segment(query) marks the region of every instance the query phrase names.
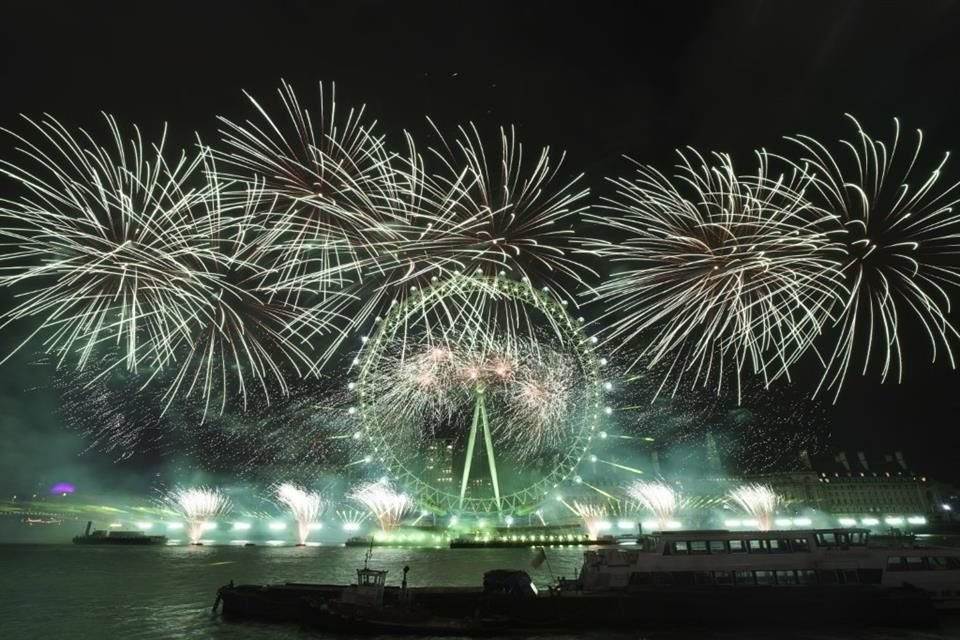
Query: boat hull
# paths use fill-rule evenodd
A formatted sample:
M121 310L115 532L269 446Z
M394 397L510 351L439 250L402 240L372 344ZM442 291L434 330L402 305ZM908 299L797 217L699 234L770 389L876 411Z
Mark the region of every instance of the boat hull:
M873 587L796 587L664 588L605 592L557 591L527 596L486 593L480 588L410 588L405 593L395 586L384 589L383 605L361 609L339 601L347 587L334 585L290 585L258 586L222 587L218 595L225 617L233 619L252 618L288 622L333 630L347 628L354 632L438 635L474 635L501 634L510 630L541 632L565 630L622 630L687 627L745 627L786 628L851 625L912 627L917 628L935 626L938 618L928 595L920 590Z

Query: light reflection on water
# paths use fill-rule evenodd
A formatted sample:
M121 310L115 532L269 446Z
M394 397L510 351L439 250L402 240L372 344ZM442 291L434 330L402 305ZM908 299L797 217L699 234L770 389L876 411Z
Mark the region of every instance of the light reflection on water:
M180 546L128 548L62 545L0 545L0 639L55 639L86 640L112 638L172 639L176 638L271 639L324 637L292 626L225 623L209 613L218 587L230 581L259 584L288 581L336 583L351 583L367 549L335 547L284 547ZM540 587L549 584L552 575L572 577L580 563L582 548L548 549L548 563L535 570L529 565L536 551L529 549L375 549L371 565L389 570L388 584L399 584L403 565L410 565L409 585L479 585L484 571L494 568L514 568L528 571ZM872 640L945 640L960 637L959 628L932 631L878 630L865 634L862 630L805 632L801 634L688 631L612 635L598 632L591 638L647 638L658 640L765 638L769 637L820 640L839 638L868 638Z

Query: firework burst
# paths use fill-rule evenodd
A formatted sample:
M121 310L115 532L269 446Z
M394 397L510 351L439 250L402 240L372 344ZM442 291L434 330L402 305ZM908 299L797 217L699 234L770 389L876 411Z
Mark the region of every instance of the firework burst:
M666 530L674 519L674 515L681 502L679 494L669 485L663 482L636 481L628 487L627 494L644 508L651 512L656 519L661 530Z
M818 389L835 389L838 395L850 370L859 365L863 375L878 362L882 380L893 373L900 382L903 371L902 329L911 319L927 334L934 361L941 351L953 367L957 366L954 349L960 334L951 319L950 291L960 286L960 218L954 209L960 197L960 183L943 180L942 171L950 155L945 153L930 173L922 176L917 168L923 141L922 131L917 130L914 144L901 142L900 122L895 119L893 138L890 144L871 137L852 116L848 116L857 130L852 140L841 140L836 155L819 141L804 135L788 138L800 151L799 159L788 162L811 176L807 196L813 205L827 213L819 218L821 231L832 240L837 267L838 292L828 310L831 323L836 330L835 342L821 354L825 370Z
M624 346L643 340L634 360L653 366L667 364L664 386L672 379L675 391L685 375L693 384L715 380L718 390L726 372L739 379L742 370L760 374L768 382L782 375L808 347L822 325L823 309L834 285L834 265L827 250L828 237L816 230L803 195L803 176L771 178L764 155L755 176L738 176L728 155L715 154L710 160L693 151L681 155L674 181L648 166L638 165L635 177L612 180L618 194L605 202L606 212L589 218L619 238L615 241L584 241L584 245L611 261L617 269L593 293L607 303L606 340Z
M297 523L298 531L298 541L300 545L305 545L309 532L310 525L318 520L326 509L327 504L319 493L309 491L292 483L282 483L276 490L277 500L287 507Z
M493 421L492 433L505 450L520 459L530 459L548 450L555 450L566 442L572 428L571 417L576 411L578 402L576 366L572 358L542 345L488 339L481 345L440 344L435 340L426 340L415 347L409 343L382 359L375 376L371 376L372 399L367 401L369 411L395 431L399 445L404 442L415 448L424 440L436 437L438 429L472 410L478 393L482 392L490 414L499 418Z
M208 184L197 189L187 185L198 178L206 152L190 157L183 153L171 163L164 156L165 131L153 147L145 145L137 128L128 144L114 118L106 116L113 146L100 146L86 131L76 136L56 120L26 121L40 137L38 144L7 130L22 145L23 167L0 160L0 172L19 183L29 195L0 203L6 223L0 231L6 250L3 255L4 285L17 287L19 303L3 315L4 325L29 318L38 324L32 336L44 334L44 350L57 356L61 362L75 357L80 369L103 349L116 348L119 364L131 371L159 369L172 358L165 347L178 341L205 301L205 285L193 262L196 256L210 252L193 222L214 188Z
M219 489L203 487L186 489L177 488L165 497L165 501L183 516L187 525L188 537L194 545L198 543L206 525L210 520L226 516L232 509L232 502Z
M760 484L749 484L738 487L728 493L728 498L735 503L757 521L759 530L766 531L771 529L776 508L780 500L778 495L768 486Z
M349 497L364 506L376 520L381 531L387 532L392 530L414 507L414 501L406 494L397 492L389 481L382 479L375 482L369 482L360 485L350 492Z

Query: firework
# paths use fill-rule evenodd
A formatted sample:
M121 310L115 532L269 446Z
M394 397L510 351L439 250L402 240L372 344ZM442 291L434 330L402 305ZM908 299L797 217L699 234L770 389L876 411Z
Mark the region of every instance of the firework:
M766 531L771 528L776 507L779 502L779 496L768 486L760 484L747 484L739 487L729 492L728 497L757 521L759 530Z
M635 177L612 180L618 194L606 201L604 213L590 217L618 238L614 241L587 241L583 244L611 261L616 270L593 293L607 304L605 340L623 346L642 341L634 362L644 360L648 366L667 364L664 385L673 380L674 392L685 375L693 384L715 380L718 389L727 372L739 379L742 370L758 373L768 382L784 374L809 346L823 324L824 308L835 284L835 268L828 251L828 237L814 228L815 217L803 196L804 177L800 174L774 179L769 174L768 163L762 155L756 175L738 176L728 155L715 154L710 160L693 151L681 155L674 181L650 167L638 165Z
M412 510L414 506L413 500L406 494L396 492L389 481L382 479L378 481L365 483L355 488L349 495L351 499L363 505L377 521L381 531L387 532L395 528L402 518Z
M661 530L667 529L674 518L674 514L680 505L680 496L671 486L664 482L636 481L628 487L627 494L644 508L651 512L656 519Z
M373 399L367 401L369 411L394 430L398 440L416 446L423 440L437 437L438 429L473 411L478 392L484 395L484 410L492 419L491 433L504 448L519 459L528 459L562 446L571 430L571 417L577 408L578 399L576 366L572 358L547 347L526 342L496 341L489 337L483 344L465 345L448 342L442 346L435 340L425 340L415 346L411 341L387 354L371 379Z
M582 201L588 192L558 178L562 161L554 162L545 148L529 163L513 131L501 130L499 153L484 149L474 126L461 128L455 140L441 139L440 149L430 149L427 162L408 133L406 157L388 151L372 120L366 119L364 107L345 111L337 105L333 88L320 87L318 109L304 108L289 84L279 90L281 109L277 118L250 96L261 123L237 124L221 117L225 148L217 156L239 172L228 175L240 184L260 180L268 203L260 209L269 220L272 203L290 206L294 215L284 219L283 245L286 257L281 273L289 286L315 291L317 307L348 320L342 334L331 339L322 361L334 355L350 329L363 326L394 300L401 300L437 279L464 272L493 274L504 270L552 283L570 281L579 284L586 269L563 248L574 232L571 227L585 207Z
M892 143L872 138L852 116L848 116L856 128L855 138L839 142L840 153L834 154L823 144L804 135L788 138L800 151L799 159L788 161L811 177L807 198L827 214L819 218L821 230L831 239L837 264L838 293L828 311L836 340L820 354L825 370L818 389L835 389L838 396L850 369L859 366L864 374L878 362L882 380L893 373L900 382L903 371L902 328L912 321L926 333L935 360L941 350L952 366L956 365L954 346L960 334L950 317L951 308L949 292L960 285L960 218L954 208L960 198L960 183L942 180L942 171L950 155L945 153L930 173L922 176L917 168L924 136L918 129L914 144L900 142L900 122L895 119Z
M0 171L20 184L29 195L1 203L5 222L0 234L7 251L3 254L4 285L16 287L21 302L4 314L4 325L29 318L39 323L31 337L44 332L45 350L63 360L75 355L80 369L103 349L116 345L119 362L129 370L154 369L170 361L164 347L175 342L203 304L205 284L200 274L191 265L193 256L208 252L205 240L196 233L194 217L211 195L212 185L193 188L187 185L198 178L206 152L168 162L164 154L165 129L157 144L147 148L138 129L128 145L116 121L107 115L113 146L102 146L86 133L76 136L56 120L27 121L40 137L40 144L8 131L22 145L23 167L0 160Z
M573 501L571 510L581 519L590 539L595 540L599 537L601 531L609 527L608 514L607 506L601 504L585 503L578 501Z
M283 230L292 214L278 209L270 227L257 217L256 206L264 202L263 188L249 187L244 200L230 205L222 199L230 186L219 177L208 148L200 147L195 159L182 155L173 165L165 159L163 139L148 152L137 130L133 141L127 145L115 120L107 117L115 148L98 147L89 136L77 138L56 121L29 122L43 137L44 146L19 137L28 160L39 164L35 170L0 162L0 171L23 184L30 196L2 204L8 224L0 230L0 239L16 248L5 255L3 284L14 287L24 300L3 316L4 323L35 319L47 350L59 365L75 360L78 370L96 369L106 377L119 366L140 377L142 385L162 384L168 389L162 403L168 408L176 396L199 395L207 406L216 401L222 414L228 400L239 396L245 409L252 385L265 395L272 386L285 395L288 375L300 377L315 370L309 339L333 330L334 315L317 313L302 301L302 290L282 277L277 265L284 263Z
M290 483L283 483L276 490L277 499L289 509L298 525L298 540L300 545L305 545L309 532L310 525L318 520L327 507L326 503L319 494Z
M198 543L206 525L210 520L226 516L232 509L232 502L219 489L203 487L186 489L176 489L165 497L165 501L181 514L186 521L189 538L194 545Z

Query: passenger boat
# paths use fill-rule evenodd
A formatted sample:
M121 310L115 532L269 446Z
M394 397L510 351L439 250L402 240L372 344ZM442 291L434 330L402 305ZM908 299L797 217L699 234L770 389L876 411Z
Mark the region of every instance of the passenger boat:
M870 544L870 532L865 529L822 529L781 531L679 531L642 535L635 546L589 550L584 553L584 562L576 587L585 591L661 589L671 587L731 588L762 587L769 589L815 587L837 592L854 587L916 588L928 594L937 608L943 610L960 610L960 549L944 547L923 547L911 538L885 538L877 544Z
M149 545L162 545L167 543L167 537L162 535L151 536L145 535L142 531L100 530L90 531L92 522L88 522L84 534L73 538L73 544L114 545L128 546Z

